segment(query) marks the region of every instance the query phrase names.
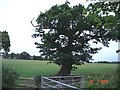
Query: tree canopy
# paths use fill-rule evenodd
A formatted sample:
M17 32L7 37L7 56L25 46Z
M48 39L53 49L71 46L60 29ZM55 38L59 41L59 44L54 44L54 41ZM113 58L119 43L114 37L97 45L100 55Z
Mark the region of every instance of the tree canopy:
M41 12L36 21L38 25L33 27L37 27L35 29L36 34L33 34L33 37L41 37L41 42L37 42L35 43L40 50L40 54L55 63L62 67L61 68L57 75L69 75L72 69L72 68L76 68L72 65L84 64L84 62L88 62L92 59L92 55L98 52L101 48L93 47L90 44L90 42L97 44L98 43L102 43L103 45L108 47L110 39L111 40L119 41L120 37L119 33L120 25L120 20L119 16L120 2L116 3L112 3L108 2L107 3L103 2L99 2L97 3L91 4L86 8L82 5L81 4L71 7L69 6L70 2L65 2L65 4L59 5L55 5L45 12ZM46 29L48 29L48 32L46 32Z
M21 55L21 59L30 59L30 57L31 57L29 53L25 52L23 52L19 55Z
M0 50L3 49L4 49L5 53L8 53L10 50L10 45L11 47L10 42L10 38L7 31L0 31L1 39L0 44L1 42L1 46Z

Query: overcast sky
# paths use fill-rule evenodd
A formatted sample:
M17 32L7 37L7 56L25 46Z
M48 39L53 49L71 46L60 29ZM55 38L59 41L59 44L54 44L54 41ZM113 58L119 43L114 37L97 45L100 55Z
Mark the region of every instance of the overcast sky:
M39 55L39 51L34 44L35 41L39 41L39 39L35 39L31 37L34 32L34 29L30 22L33 18L37 18L40 12L40 11L45 12L45 10L47 10L52 6L56 4L62 4L67 0L0 0L0 31L7 30L9 34L11 43L10 53L12 52L16 53L20 53L24 51L25 51L32 55ZM103 48L99 53L94 55L93 58L96 60L94 61L103 60L118 60L118 54L117 56L116 51L118 48L118 44L112 41L109 48L105 47L103 47ZM79 4L79 3L87 5L86 1L84 0L68 0L71 4L72 5L70 6ZM95 46L97 45L93 45L93 47Z

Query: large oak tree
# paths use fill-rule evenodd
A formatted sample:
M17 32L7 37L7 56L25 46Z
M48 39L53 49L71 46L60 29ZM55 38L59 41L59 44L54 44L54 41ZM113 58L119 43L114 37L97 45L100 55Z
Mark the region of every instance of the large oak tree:
M33 25L35 28L35 34L33 34L33 37L41 37L41 41L35 43L40 50L40 54L45 57L49 60L56 64L58 64L61 68L57 75L69 75L72 69L72 68L76 68L72 65L84 64L84 62L88 62L92 59L92 55L98 52L101 48L91 46L90 43L96 43L94 44L102 43L103 45L108 47L110 41L113 40L118 41L120 38L119 32L120 28L120 20L119 16L120 2L116 3L115 2L111 3L99 2L92 4L91 4L86 8L82 5L81 4L71 7L69 6L70 2L65 2L65 4L52 6L50 9L45 12L41 12L36 21L38 25L35 26Z

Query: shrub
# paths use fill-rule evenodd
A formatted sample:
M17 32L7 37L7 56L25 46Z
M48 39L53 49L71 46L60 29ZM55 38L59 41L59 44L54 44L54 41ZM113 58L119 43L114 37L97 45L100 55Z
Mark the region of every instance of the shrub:
M17 72L15 70L13 66L10 66L6 64L3 64L2 67L2 87L5 88L10 88L15 86L15 82L18 76L19 76Z

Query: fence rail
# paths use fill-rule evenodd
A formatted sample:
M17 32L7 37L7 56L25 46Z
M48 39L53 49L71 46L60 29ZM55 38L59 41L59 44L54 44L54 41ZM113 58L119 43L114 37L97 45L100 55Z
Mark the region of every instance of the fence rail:
M72 90L81 90L79 89L84 87L79 87L78 89L77 85L82 86L83 85L84 77L82 76L59 76L47 77L43 77L42 75L41 80L41 88L53 88L58 90L61 89L59 90L63 89L62 90L67 88L68 89L69 87L69 90L71 89Z
M82 90L80 89L84 87L81 86L85 84L83 83L84 81L84 77L82 76L57 76L47 77L41 76L41 78L39 77L36 79L38 80L37 83L35 78L26 78L20 77L18 78L19 82L18 88L19 87L25 87L29 88L27 87L32 88L40 88L40 90L44 89L51 90L65 90L63 89L68 90Z
M38 88L38 86L36 86L36 80L33 78L29 78L19 77L18 80L19 82L18 87L22 87L33 88Z

